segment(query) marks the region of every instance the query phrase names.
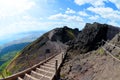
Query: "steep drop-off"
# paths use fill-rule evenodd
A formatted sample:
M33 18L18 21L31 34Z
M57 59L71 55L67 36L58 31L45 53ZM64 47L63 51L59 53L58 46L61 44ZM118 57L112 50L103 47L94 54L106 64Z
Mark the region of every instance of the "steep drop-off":
M23 49L20 53L20 55L19 55L8 65L7 70L8 72L12 73L12 74L23 70L35 64L41 62L39 61L46 59L44 58L58 53L63 50L66 50L67 47L68 46L63 43L69 42L68 41L73 39L78 35L79 31L78 29L73 29L69 28L66 26L62 27L64 28L57 28L46 33L32 43ZM47 49L49 53L46 53L46 51Z

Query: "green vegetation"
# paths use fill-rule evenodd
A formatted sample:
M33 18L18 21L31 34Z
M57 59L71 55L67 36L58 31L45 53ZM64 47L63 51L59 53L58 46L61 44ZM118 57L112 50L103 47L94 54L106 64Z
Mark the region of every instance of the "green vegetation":
M118 54L114 56L117 58L120 59L120 54Z
M4 76L5 77L11 75L11 73L6 71L5 67L6 69L6 65L7 67L11 61L11 60L10 60L5 63L1 65L3 66L0 66L0 74L1 72ZM0 75L0 79L2 76L3 75Z
M65 78L66 75L65 74L61 74L60 77Z
M11 73L6 70L6 67L10 64L13 59L14 59L20 54L19 51L13 51L13 52L6 54L0 58L0 60L5 60L6 62L1 65L0 68L0 73L2 73L5 77L11 75ZM2 75L0 75L0 78L2 78Z
M16 52L16 53L12 59L12 61L17 58L20 54L20 51Z
M72 30L67 30L67 32L69 36L69 37L74 38L75 38L75 36Z
M18 51L12 51L14 52L10 52L0 57L0 61L5 61L5 62L11 59L15 56L17 52L20 52Z
M104 55L105 53L105 51L101 48L100 47L97 51L97 54Z

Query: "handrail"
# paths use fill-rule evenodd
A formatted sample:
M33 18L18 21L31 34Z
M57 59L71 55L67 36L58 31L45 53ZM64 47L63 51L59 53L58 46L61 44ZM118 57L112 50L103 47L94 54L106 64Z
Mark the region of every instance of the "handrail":
M65 51L62 56L61 63L58 68L56 72L56 73L51 80L58 80L58 76L57 76L60 71L60 67L61 67L67 53L65 52L67 51Z
M108 42L103 40L103 42L104 42L111 45L112 46L120 49L120 47L117 46L113 44L109 43Z
M114 56L108 51L104 48L102 47L110 56L120 62L120 59L119 59Z
M30 62L31 60L27 57L31 57L39 55L39 54L29 54L31 55L26 54L26 55L21 57L20 55L22 54L19 54L13 58L9 64L11 64L15 61L13 60L18 60L23 58L27 59L26 60L27 65L29 65L29 67L26 67L23 71L26 69L31 67L38 63L39 63L39 62L32 64ZM44 56L45 59L46 58L48 58L46 56L50 55L50 56L57 51L52 51L54 52L46 55L47 54L40 54L42 57L40 58L39 58L42 62ZM3 69L6 71L8 68L8 66L5 67L7 68ZM4 77L1 77L3 78L7 76L4 76L4 73L3 75ZM0 72L2 73L4 72ZM20 58L17 58L18 57ZM1 76L2 76L2 75L1 74ZM0 78L0 79L1 79L1 78Z
M120 62L120 59L117 58L108 51L103 47L102 47L104 51L106 51L111 57ZM107 42L108 41L101 40L106 43L107 43L107 44L120 49L120 47L119 47Z
M56 54L52 56L45 60L44 60L41 62L25 70L12 75L13 76L10 76L4 79L0 79L1 80L15 80L19 77L24 77L25 75L25 73L30 73L32 71L30 70L35 70L37 66L38 68L39 66L40 65L46 62L51 59L57 55L59 54Z

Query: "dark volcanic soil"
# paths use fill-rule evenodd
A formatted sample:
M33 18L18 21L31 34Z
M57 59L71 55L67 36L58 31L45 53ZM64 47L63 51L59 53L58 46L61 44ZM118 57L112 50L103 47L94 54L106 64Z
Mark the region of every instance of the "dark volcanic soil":
M105 53L104 51L102 52L99 51L102 49L97 49L99 50L89 52L85 54L73 55L73 53L76 54L73 52L69 52L66 61L65 59L65 63L64 63L60 73L61 77L62 80L119 80L120 78L120 62L117 61L110 56Z

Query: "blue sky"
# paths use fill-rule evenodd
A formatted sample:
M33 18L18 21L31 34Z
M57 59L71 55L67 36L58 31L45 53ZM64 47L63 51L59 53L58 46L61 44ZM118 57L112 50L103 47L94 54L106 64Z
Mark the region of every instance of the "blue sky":
M21 37L25 35L22 33L28 33L28 34L33 31L38 31L45 32L57 27L61 27L65 25L66 25L72 28L77 28L81 29L84 27L85 23L91 23L95 22L106 23L117 26L120 26L120 22L119 24L120 18L120 0L0 0L0 44L4 43L8 41L16 39Z

